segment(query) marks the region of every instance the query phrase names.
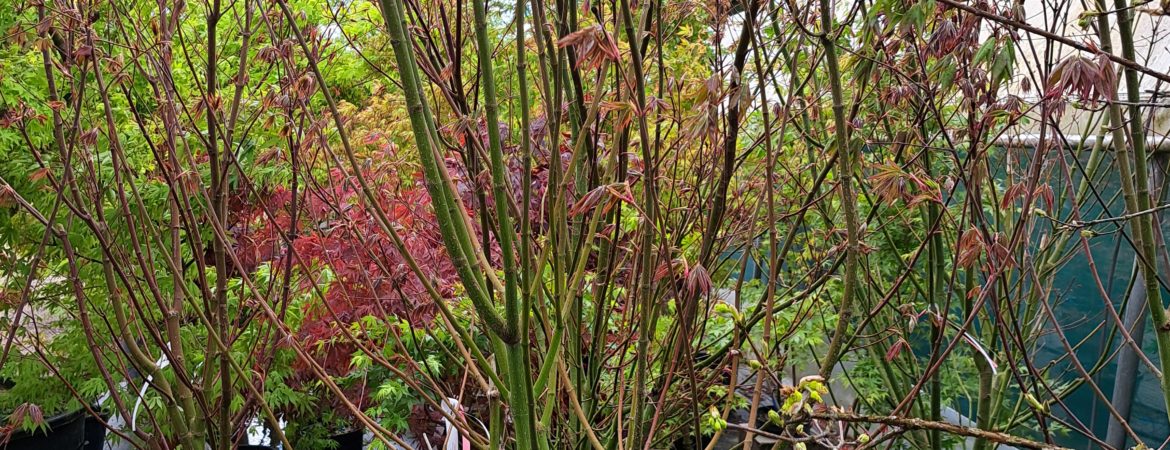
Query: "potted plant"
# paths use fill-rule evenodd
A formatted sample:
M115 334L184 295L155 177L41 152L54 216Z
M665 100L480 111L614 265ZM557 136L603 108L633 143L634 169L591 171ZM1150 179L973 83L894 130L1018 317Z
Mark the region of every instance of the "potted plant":
M12 417L19 420L23 418L21 427L6 433L3 439L6 441L5 448L13 450L31 450L48 448L69 449L81 449L85 442L85 412L81 410L60 414L47 418L39 417L40 411L31 411L37 406L26 404L14 411Z
M78 399L94 387L92 358L87 358L82 347L67 330L57 329L56 321L49 319L51 308L39 304L41 310L33 317L25 317L26 325L14 327L7 360L0 369L0 411L3 415L3 423L0 427L0 441L9 449L67 448L72 449L82 448L89 439L104 441L105 427L90 425L91 412L101 408L87 407Z

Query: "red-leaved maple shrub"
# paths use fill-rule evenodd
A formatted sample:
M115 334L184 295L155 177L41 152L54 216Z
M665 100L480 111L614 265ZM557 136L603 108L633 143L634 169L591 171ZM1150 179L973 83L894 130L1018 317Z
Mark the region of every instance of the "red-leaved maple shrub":
M323 301L313 301L297 334L301 347L312 350L319 363L333 376L348 373L351 357L359 348L343 333L363 316L398 317L417 327L429 327L437 311L418 276L414 275L371 209L354 176L334 167L322 179L301 180L296 199L286 184L251 195L240 194L233 203L235 249L245 268L254 270L263 264L271 264L274 274L290 266L301 278L300 288L312 293L324 293ZM384 212L410 254L444 299L453 299L459 278L446 252L421 173L414 171L405 179L398 174L398 168L382 164L364 168L362 174L375 190L377 205ZM474 228L477 242L484 244L478 207L492 202L485 172L470 176L464 156L452 152L445 164ZM529 134L534 139L530 219L535 233L544 227L549 154L538 123ZM508 146L508 176L517 206L524 170L516 146ZM492 262L498 262L498 243L491 237L484 251ZM321 285L321 270L327 268L333 275L328 285ZM313 378L302 364L295 367L307 380ZM567 164L568 147L561 145L562 166ZM460 133L450 133L453 142L468 142ZM479 127L480 141L486 146L486 129ZM384 146L382 151L393 151L394 146Z

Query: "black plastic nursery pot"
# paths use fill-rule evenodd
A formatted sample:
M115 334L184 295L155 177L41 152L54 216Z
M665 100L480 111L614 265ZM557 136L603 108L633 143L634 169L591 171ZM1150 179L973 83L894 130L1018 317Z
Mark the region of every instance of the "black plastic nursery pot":
M84 409L51 417L46 420L47 429L40 429L32 432L18 431L3 437L7 440L6 444L0 445L0 449L9 450L46 450L50 449L75 450L82 448L86 438L86 411Z
M338 443L338 446L334 450L363 450L364 430L360 428L356 430L332 436L331 439Z
M101 418L90 415L86 415L84 423L84 450L102 450L104 447L108 429L102 423L110 418L104 413ZM96 406L94 409L97 410Z

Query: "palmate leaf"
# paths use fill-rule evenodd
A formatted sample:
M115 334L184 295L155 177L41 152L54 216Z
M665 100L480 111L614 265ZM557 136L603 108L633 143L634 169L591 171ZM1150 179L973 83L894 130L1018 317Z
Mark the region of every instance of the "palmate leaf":
M972 59L972 64L981 64L986 62L992 58L995 54L995 50L997 46L996 40L992 39L988 39L983 43L975 53L974 57Z
M993 79L997 79L1003 81L1009 80L1013 74L1013 66L1016 58L1015 51L1015 45L1013 41L1007 39L1003 44L996 56L991 68L990 73Z

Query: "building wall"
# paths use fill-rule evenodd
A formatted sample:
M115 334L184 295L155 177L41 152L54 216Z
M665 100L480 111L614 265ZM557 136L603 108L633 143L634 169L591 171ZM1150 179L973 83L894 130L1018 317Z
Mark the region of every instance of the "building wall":
M1096 45L1099 41L1093 28L1086 29L1079 26L1078 21L1085 9L1082 5L1096 3L1083 0L1023 0L1023 15L1027 23L1079 41ZM1019 81L1009 88L1010 92L1034 102L1043 88L1042 69L1036 65L1036 60L1045 61L1045 52L1051 52L1050 62L1052 66L1071 55L1092 56L1058 43L1051 44L1043 37L1022 33L1019 46L1016 50L1017 71L1020 77L1030 77L1033 85L1031 92L1023 92ZM1134 24L1134 39L1138 62L1163 73L1170 73L1170 16L1158 16L1143 12L1139 7ZM1161 107L1144 107L1151 134L1149 139L1158 140L1170 133L1170 85L1143 73L1140 84L1143 101L1165 105ZM1093 126L1103 113L1075 107L1072 97L1062 121L1064 133L1093 135L1100 128ZM1112 26L1113 54L1121 56L1121 45L1114 14L1109 17ZM1119 93L1122 99L1126 98L1125 82L1119 85ZM1068 2L1059 9L1053 9L1053 3ZM1156 8L1157 0L1141 8ZM1005 5L1004 1L994 0L996 4ZM1087 19L1094 24L1096 19Z

